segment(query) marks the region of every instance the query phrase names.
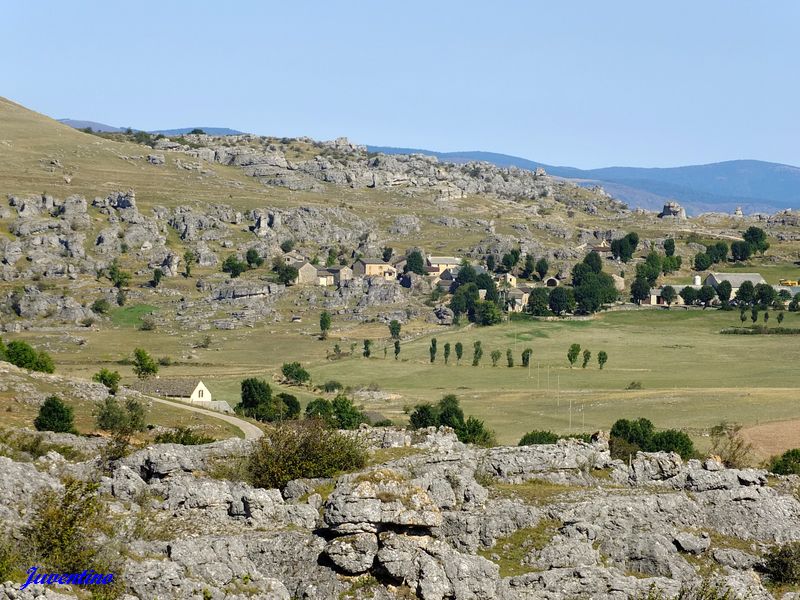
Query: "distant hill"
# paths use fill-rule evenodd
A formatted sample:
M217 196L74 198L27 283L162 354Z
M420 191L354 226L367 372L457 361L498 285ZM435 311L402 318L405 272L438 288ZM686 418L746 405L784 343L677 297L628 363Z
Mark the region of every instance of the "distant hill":
M185 135L195 129L200 129L210 135L240 135L245 133L240 131L228 128L220 127L188 127L175 129L153 130L147 133L151 133L167 135ZM84 120L66 119L59 119L58 121L76 129L82 129L91 128L93 131L117 133L122 132L127 128L112 126L97 122Z
M509 155L480 151L438 152L421 149L368 146L368 151L392 154L419 153L434 156L444 161L460 163L472 161L485 161L500 166L514 166L532 170L541 166L551 175L571 179L584 186L601 185L611 194L632 206L658 210L665 200L674 199L683 204L692 215L709 211L731 212L739 205L747 212L773 212L788 208L800 208L800 167L753 160L739 160L701 165L665 168L614 167L586 170L565 166L555 166Z
M149 133L162 134L167 136L180 135L184 135L189 133L195 129L200 129L206 133L206 134L219 136L228 135L240 135L244 133L240 131L228 128L220 127L186 127L186 128L155 130L149 131Z
M107 132L116 133L124 131L124 128L120 128L92 121L70 119L58 119L59 122L74 128L77 129L83 129L90 128L94 131L101 132Z

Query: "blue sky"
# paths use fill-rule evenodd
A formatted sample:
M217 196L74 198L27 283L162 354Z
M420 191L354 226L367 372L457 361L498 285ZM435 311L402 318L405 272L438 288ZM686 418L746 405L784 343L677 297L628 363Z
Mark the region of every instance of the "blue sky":
M148 129L190 126L224 126L264 134L329 139L343 134L360 143L452 150L485 150L517 155L544 162L588 168L604 166L667 166L750 158L800 165L800 79L798 75L800 3L794 1L746 2L734 0L490 2L461 1L193 2L57 2L5 2L0 19L0 35L5 49L0 62L0 94L50 116L78 118Z

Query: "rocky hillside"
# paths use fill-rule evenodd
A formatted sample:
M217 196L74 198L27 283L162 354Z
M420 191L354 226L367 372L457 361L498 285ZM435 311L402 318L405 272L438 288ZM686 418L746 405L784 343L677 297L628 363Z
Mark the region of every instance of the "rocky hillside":
M785 588L779 593L764 574L764 556L776 545L800 539L800 503L797 498L797 478L774 477L763 471L726 469L713 458L683 462L676 454L638 454L629 465L612 460L601 433L590 443L567 439L552 445L482 449L462 445L448 429L411 432L365 428L357 434L374 448L373 466L329 480L294 480L283 489L261 489L221 478L219 466L248 453L253 442L230 440L202 446L158 445L141 450L102 469L100 457L72 463L53 451L32 462L0 458L0 519L12 536L20 536L38 492L63 490L65 476L99 481L98 491L115 524L105 543L124 578L124 598L303 598L442 599L625 598L720 597L727 588L736 598L797 598ZM41 585L18 592L19 582L0 587L0 597L20 600L39 596ZM83 453L101 452L69 436L61 436L60 443L80 445Z

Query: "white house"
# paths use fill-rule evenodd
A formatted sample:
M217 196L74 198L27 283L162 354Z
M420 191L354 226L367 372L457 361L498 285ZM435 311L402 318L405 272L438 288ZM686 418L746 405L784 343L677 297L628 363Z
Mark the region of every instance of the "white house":
M130 387L142 393L164 397L181 401L224 412L233 412L226 401L214 401L210 391L201 380L191 379L174 379L154 378L138 381Z

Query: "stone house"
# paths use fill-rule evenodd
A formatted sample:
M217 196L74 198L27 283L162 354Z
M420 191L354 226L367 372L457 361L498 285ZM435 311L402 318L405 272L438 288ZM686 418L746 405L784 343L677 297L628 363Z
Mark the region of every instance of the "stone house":
M334 285L334 277L333 273L326 269L321 269L317 271L317 285L322 286L330 286Z
M318 268L307 261L291 264L297 269L298 274L293 283L301 285L319 285Z
M397 269L389 263L379 259L359 259L353 265L352 270L354 276L365 277L381 277L387 280L395 280L397 277Z
M347 281L353 278L353 269L348 266L334 266L326 269L333 277L333 281L335 286L340 286L342 282Z

